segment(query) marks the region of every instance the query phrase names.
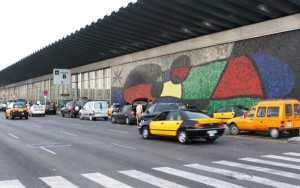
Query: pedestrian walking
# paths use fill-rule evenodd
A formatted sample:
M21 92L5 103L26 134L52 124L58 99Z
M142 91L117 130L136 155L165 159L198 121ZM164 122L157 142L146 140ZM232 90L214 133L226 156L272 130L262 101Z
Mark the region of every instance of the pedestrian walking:
M137 125L139 123L141 114L143 113L143 107L139 101L138 104L136 107L136 115Z

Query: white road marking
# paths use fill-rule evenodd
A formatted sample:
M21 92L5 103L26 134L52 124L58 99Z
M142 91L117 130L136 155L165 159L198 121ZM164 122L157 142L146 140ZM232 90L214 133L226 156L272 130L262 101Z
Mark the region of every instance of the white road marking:
M293 162L300 162L300 159L298 158L294 158L281 156L273 155L265 155L261 157L276 159L288 161Z
M33 125L33 126L41 128L42 126L34 124Z
M3 188L27 188L18 180L8 180L4 181L0 181L0 187Z
M115 132L119 133L128 134L128 132L119 131L117 130L107 129L108 131Z
M135 170L128 170L126 171L118 171L121 173L130 177L135 178L137 179L148 183L161 188L187 188L187 187L162 179L145 173Z
M19 137L16 136L10 133L7 134L10 135L10 136L18 139Z
M128 185L116 180L102 174L98 173L90 173L88 174L80 174L83 176L89 179L94 182L99 184L107 188L132 188L132 187Z
M60 131L60 133L61 133L72 136L76 137L77 135L66 132Z
M43 147L39 147L42 149L50 153L55 154L56 154L56 153Z
M238 180L241 180L253 182L260 184L278 188L283 188L281 187L290 188L299 188L299 186L280 182L265 178L263 178L246 174L233 171L216 168L198 164L192 164L188 165L183 165L185 166L200 170L211 172L223 175L234 178Z
M271 161L266 160L262 160L253 158L242 158L238 159L241 160L251 162L262 164L265 164L275 166L283 167L287 168L300 170L300 166L298 165L283 163Z
M267 173L276 175L290 178L299 179L300 179L300 174L292 173L278 170L267 168L255 166L249 165L238 163L228 161L222 160L224 161L216 161L212 163L214 163L228 166L240 168L245 169L257 171Z
M286 153L284 153L282 154L294 156L299 156L300 158L300 153L290 152Z
M136 150L136 148L126 146L118 144L112 143L111 144L113 145L125 148L133 150Z
M159 168L152 168L155 170L163 172L169 174L177 176L183 178L198 182L204 184L214 187L221 188L227 187L234 188L243 188L243 186L236 185L231 183L213 178L208 177L192 173L184 171L171 168L167 167L161 167Z
M50 177L42 177L38 179L40 179L52 188L78 188L78 187L70 182L64 178L60 176L54 176Z
M84 125L73 123L70 124L73 125L78 126L82 126Z

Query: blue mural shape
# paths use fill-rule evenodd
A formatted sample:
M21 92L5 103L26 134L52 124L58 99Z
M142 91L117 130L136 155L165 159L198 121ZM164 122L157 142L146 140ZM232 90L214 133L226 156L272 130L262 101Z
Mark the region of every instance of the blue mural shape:
M252 59L253 58L256 64L260 74L265 93L266 98L278 98L288 94L292 91L295 85L295 75L294 73L288 64L282 61L278 58L272 55L263 53L254 53L256 54L252 54Z

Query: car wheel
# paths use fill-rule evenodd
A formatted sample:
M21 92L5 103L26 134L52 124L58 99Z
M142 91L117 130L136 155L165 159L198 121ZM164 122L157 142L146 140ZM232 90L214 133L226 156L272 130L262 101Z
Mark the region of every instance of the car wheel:
M94 120L92 116L93 115L89 115L89 120L92 121Z
M25 116L25 119L28 120L28 116Z
M11 114L10 117L11 120L14 119L14 118Z
M148 127L144 126L142 131L142 135L143 139L149 139L151 136L150 132Z
M62 117L65 117L65 115L62 111L61 113Z
M229 130L230 134L234 135L238 135L240 131L236 124L232 124L229 128Z
M79 119L82 120L83 120L83 117L81 113L79 115Z
M182 130L180 131L179 132L177 136L179 143L184 144L186 144L190 142L190 140L186 132Z
M115 117L113 116L111 116L111 121L112 123L116 123Z
M208 143L212 143L216 141L215 140L219 137L215 137L213 138L205 138Z
M8 118L8 116L4 116L6 117L7 120Z
M69 117L72 118L73 118L73 116L71 112L69 112Z
M107 121L108 119L108 117L104 117L104 120Z
M270 136L275 139L279 138L280 134L280 131L276 128L272 128L270 131Z
M126 117L125 121L127 125L130 125L130 121L128 117Z

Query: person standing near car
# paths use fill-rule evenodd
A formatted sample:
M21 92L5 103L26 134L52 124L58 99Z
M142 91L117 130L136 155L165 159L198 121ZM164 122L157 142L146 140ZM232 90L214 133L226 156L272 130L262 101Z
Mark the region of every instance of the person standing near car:
M137 125L140 119L140 117L143 112L143 108L140 102L138 102L138 105L136 107L136 115Z

